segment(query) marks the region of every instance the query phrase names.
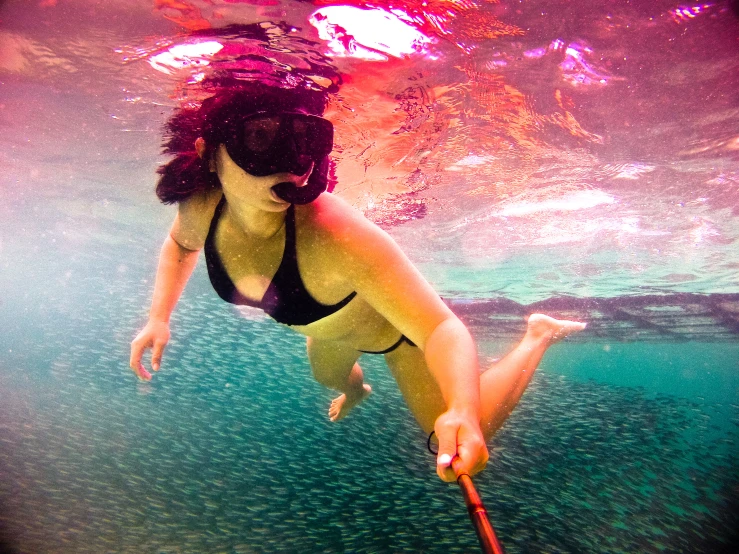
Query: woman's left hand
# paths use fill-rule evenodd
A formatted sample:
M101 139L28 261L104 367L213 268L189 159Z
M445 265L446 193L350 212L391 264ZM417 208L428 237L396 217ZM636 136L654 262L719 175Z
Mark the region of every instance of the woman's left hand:
M458 475L452 467L452 461L457 455L459 459L455 464L458 473L465 473L473 475L484 469L489 457L488 452L479 423L474 414L449 410L438 417L435 423L435 431L439 444L437 459L437 473L441 479L447 482L455 482Z

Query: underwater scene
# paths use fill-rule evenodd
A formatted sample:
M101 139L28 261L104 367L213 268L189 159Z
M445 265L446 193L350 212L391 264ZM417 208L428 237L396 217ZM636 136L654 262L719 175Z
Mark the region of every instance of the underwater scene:
M506 353L521 337L532 312L585 321L589 327L549 349L517 407L488 445L491 460L474 481L498 537L508 553L727 553L739 551L739 12L737 2L481 0L313 1L285 0L0 0L0 493L0 553L467 553L481 550L458 487L437 478L435 460L381 355L359 359L374 393L344 420L329 422L326 411L335 393L314 381L303 338L254 309L226 304L214 292L201 259L171 319L172 336L159 371L150 382L139 380L129 368L130 343L147 321L159 254L176 212L154 195L165 123L178 106L201 103L218 76L327 90L334 136L329 189L389 233L476 339L482 368Z

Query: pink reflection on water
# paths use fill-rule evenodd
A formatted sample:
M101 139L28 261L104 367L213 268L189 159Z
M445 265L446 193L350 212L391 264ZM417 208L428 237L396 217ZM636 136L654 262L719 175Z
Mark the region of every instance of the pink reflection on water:
M702 4L704 5L688 6L680 6L672 10L669 10L669 12L675 22L680 23L693 19L699 15L705 13L715 6L712 4Z
M210 59L223 48L222 44L216 41L207 41L196 43L174 45L167 50L151 57L148 61L151 66L158 71L169 74L171 74L173 70L186 68L206 66L210 64Z
M594 56L594 50L587 45L579 42L566 43L560 39L556 39L547 46L528 50L523 53L524 57L528 59L538 59L552 53L559 53L565 57L559 65L564 80L573 86L592 85L606 85L613 77L594 63L590 61ZM488 66L505 65L504 63L494 61L488 63Z
M612 204L617 201L613 196L598 190L585 190L572 193L556 198L550 198L542 201L534 202L522 201L510 203L502 207L498 215L506 217L520 217L542 212L553 212L574 211L587 209L606 204Z
M603 85L607 84L611 76L598 69L591 63L587 59L593 52L591 48L585 45L578 43L570 43L564 50L565 56L564 60L560 63L563 79L572 85L592 85L596 84Z
M328 6L315 11L308 20L318 31L320 38L327 41L333 55L344 57L352 57L366 60L387 61L389 56L399 58L416 53L423 53L431 40L410 24L411 19L403 10L395 9L388 11L378 8L366 10L350 6Z

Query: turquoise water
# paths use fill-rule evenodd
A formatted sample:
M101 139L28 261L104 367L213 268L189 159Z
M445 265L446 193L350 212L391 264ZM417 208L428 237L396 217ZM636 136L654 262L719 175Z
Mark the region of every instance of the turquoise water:
M364 357L367 377L375 394L346 421L332 425L324 415L332 394L313 382L300 339L262 320L244 319L198 287L207 285L200 272L172 322L176 333L161 373L150 383L134 383L126 366L129 333L121 329L135 328L146 295L133 293L137 285L118 286L117 292L87 289L87 302L61 325L50 318L37 332L46 344L5 358L2 376L2 448L0 460L7 527L25 552L472 552L477 544L458 490L434 477L434 461L380 358ZM712 552L733 533L737 477L737 345L616 344L605 350L604 345L563 344L553 347L520 404L492 445L493 457L485 473L476 479L493 521L509 552ZM481 352L493 355L505 345L482 343Z
M625 339L606 325L625 318L643 333L673 322L625 302L648 295L677 302L683 292L711 298L739 293L737 115L736 21L730 4L670 4L542 2L396 5L414 15L415 29L433 39L420 51L371 62L333 54L307 18L318 6L286 0L271 7L233 1L113 2L12 0L0 4L0 193L0 551L29 553L476 552L479 548L458 490L435 477L433 458L381 359L365 356L362 363L375 394L339 425L325 417L332 394L312 381L302 339L252 312L240 313L219 301L199 266L173 318L173 336L161 371L150 384L137 382L128 368L129 342L145 321L159 249L175 212L155 202L152 175L158 163L161 125L202 67L196 64L162 72L162 57L175 45L198 43L191 31L195 26L261 22L270 32L271 55L286 65L298 53L331 66L346 81L332 109L341 143L336 156L342 179L335 191L388 230L444 297L473 305L498 298L527 303L565 297L613 300L613 312L565 310L568 316L597 318L588 332L551 348L518 407L493 441L488 469L475 479L499 536L509 552L731 552L737 545L739 481L739 345L736 295L706 316L687 303L671 305L682 332L655 340ZM471 327L484 361L503 355L524 328L522 313L492 313ZM222 38L224 44L266 47L251 27L247 39ZM428 24L436 9L438 28Z

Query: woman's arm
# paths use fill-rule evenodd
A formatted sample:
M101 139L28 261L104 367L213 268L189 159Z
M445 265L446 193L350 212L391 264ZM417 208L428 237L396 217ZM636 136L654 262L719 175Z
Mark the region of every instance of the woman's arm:
M447 406L447 411L437 419L435 428L439 443L437 471L442 479L451 481L456 478L450 465L455 454L460 456L462 469L472 474L482 469L487 461L488 454L480 427L479 368L477 353L473 339L466 328L441 300L438 295L392 239L389 235L346 206L340 215L328 217L324 220L333 238L335 260L341 260L342 270L352 281L356 291L394 326L423 350L428 368L438 384Z
M457 476L450 465L456 454L460 457L462 470L472 475L482 470L488 459L488 453L480 426L480 381L478 360L476 346L466 327L456 316L452 316L438 325L427 339L424 352L427 366L439 385L448 410L435 421L435 430L439 443L437 458L437 472L444 481L455 481Z
M185 248L168 235L161 249L154 290L151 309L149 315L149 321L156 321L169 323L170 317L197 263L200 251Z
M204 243L215 206L220 195L201 195L181 203L173 225L161 249L148 323L131 343L130 367L140 379L151 380L151 375L140 361L147 347L152 349L152 369L158 372L164 349L170 337L169 319L197 263L199 252Z
M130 367L139 378L147 381L151 379L151 375L140 361L147 347L152 349L152 358L151 363L153 371L159 371L163 351L170 337L169 319L198 261L199 251L186 249L178 244L169 234L163 244L160 255L149 319L146 325L131 343Z

